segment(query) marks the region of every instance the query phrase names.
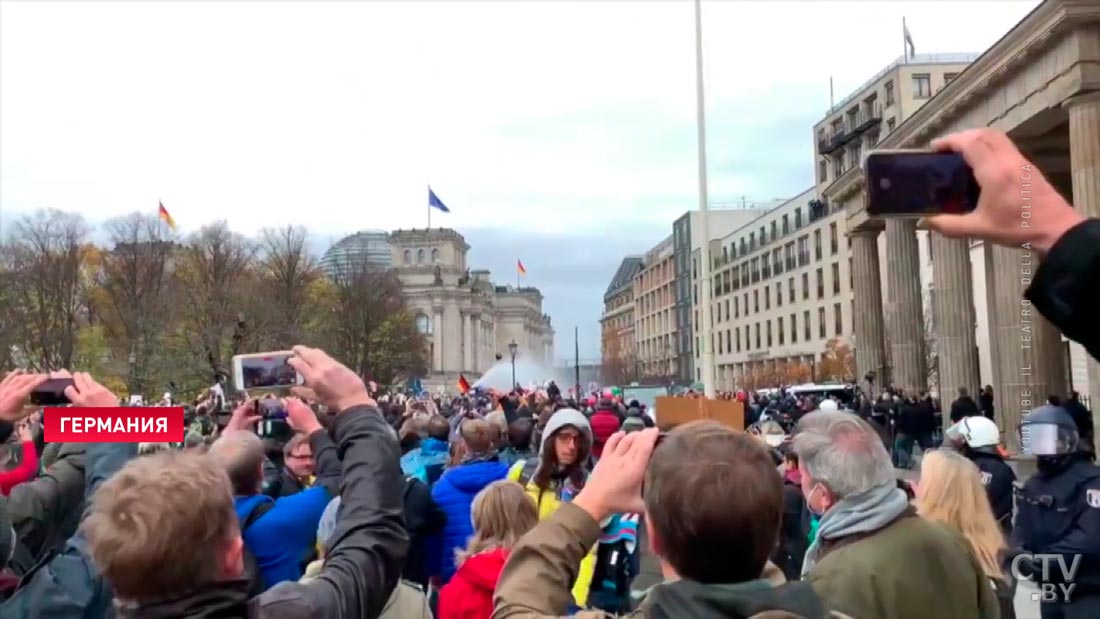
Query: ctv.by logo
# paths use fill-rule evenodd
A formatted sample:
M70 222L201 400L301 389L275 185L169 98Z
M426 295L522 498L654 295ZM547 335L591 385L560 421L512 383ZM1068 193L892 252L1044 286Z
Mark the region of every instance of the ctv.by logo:
M1021 563L1028 562L1034 566L1041 567L1041 580L1036 583L1040 591L1031 594L1031 600L1043 602L1054 602L1061 601L1068 604L1076 585L1074 581L1081 559L1081 555L1074 555L1070 564L1066 565L1066 556L1059 554L1030 554L1024 553L1014 557L1011 563L1012 576L1021 581L1035 581L1034 574L1030 569L1025 573L1020 569ZM1060 582L1052 584L1050 577L1052 564L1056 564L1061 574Z

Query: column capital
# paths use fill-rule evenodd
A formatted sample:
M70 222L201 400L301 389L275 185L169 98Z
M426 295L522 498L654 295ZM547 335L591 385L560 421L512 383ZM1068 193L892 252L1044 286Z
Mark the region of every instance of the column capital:
M845 231L845 236L856 237L869 237L876 238L885 227L871 226L865 226Z
M1100 105L1100 90L1075 94L1062 102L1061 107L1067 110L1071 110L1076 107L1087 105Z

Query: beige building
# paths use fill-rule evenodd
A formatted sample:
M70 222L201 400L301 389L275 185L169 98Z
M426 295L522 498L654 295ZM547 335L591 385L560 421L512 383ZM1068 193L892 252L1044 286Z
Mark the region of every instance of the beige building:
M896 123L894 130L880 135L879 148L919 148L938 135L975 127L992 127L1007 132L1022 150L1078 209L1092 217L1100 214L1100 84L1100 3L1077 0L1047 0L925 102ZM995 389L996 417L1011 447L1018 447L1016 431L1021 415L1050 394L1069 390L1074 367L1087 366L1087 394L1100 397L1100 367L1065 342L1058 331L1021 302L1039 258L1025 249L995 247L930 235L928 245L931 258L931 324L935 337L939 390L947 401L959 386L976 387L984 373ZM848 166L820 193L831 206L844 208L852 241L855 308L854 340L859 371L875 370L903 388L916 389L927 383L926 337L922 309L926 302L921 293L921 253L914 220L874 221L864 210L864 178L858 167ZM976 354L980 341L987 341L988 353ZM978 359L988 360L989 372L979 370Z
M636 326L635 301L635 276L642 270L642 256L628 256L621 262L604 295L604 310L600 320L601 326L601 352L604 380L611 384L619 384L638 380L640 368L635 339Z
M718 389L774 387L791 381L794 365L807 370L802 380L813 380L821 355L831 339L844 344L851 334L850 252L845 237L843 210L829 210L816 197L815 188L811 188L743 226L712 242L710 255L714 256L712 326Z
M554 333L550 319L542 310L542 295L536 288L492 285L489 270L471 270L467 263L468 245L460 233L450 229L395 230L389 237L393 264L403 284L410 308L415 312L418 329L429 338L431 375L423 380L425 387L453 386L461 373L472 383L497 362L496 355L509 358L509 344L514 340L518 348L517 358L531 359L546 367L552 367L554 359Z
M670 380L678 375L676 348L675 273L673 238L669 236L645 254L640 271L634 277L634 325L635 348L640 367L640 373L643 378Z

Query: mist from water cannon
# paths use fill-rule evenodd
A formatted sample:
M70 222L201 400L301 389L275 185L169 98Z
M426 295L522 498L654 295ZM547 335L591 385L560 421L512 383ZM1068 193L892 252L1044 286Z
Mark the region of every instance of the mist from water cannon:
M517 358L515 362L515 375L516 381L522 388L543 387L553 380L565 392L572 384L572 378L568 377L554 369L548 368L539 363L521 358ZM475 389L485 389L508 392L514 388L512 381L512 361L504 360L495 364L479 379L471 386Z

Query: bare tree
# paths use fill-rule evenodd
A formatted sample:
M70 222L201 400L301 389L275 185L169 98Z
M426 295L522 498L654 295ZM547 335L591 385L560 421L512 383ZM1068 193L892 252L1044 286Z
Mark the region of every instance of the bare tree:
M16 222L7 251L9 268L8 295L15 341L31 368L39 370L63 368L71 365L75 348L75 335L80 317L85 283L82 279L85 247L88 229L80 215L51 210L39 212Z
M331 318L328 325L330 346L337 357L362 376L385 382L383 374L397 375L423 372L426 356L426 345L422 335L416 331L414 320L401 321L395 318L404 313L408 314L401 281L394 271L382 268L355 257L348 257L337 271L333 280L334 290ZM383 341L395 353L407 354L406 364L412 367L395 368L392 372L380 366L380 355L374 352L384 346Z
M253 266L254 248L245 238L229 229L225 222L218 222L201 229L191 237L181 251L179 267L176 271L180 279L182 293L181 314L181 333L188 346L199 353L201 365L211 373L227 370L229 357L244 351L256 336L256 331L252 329L247 309L251 302L257 302Z
M104 326L109 344L117 355L127 360L128 374L127 385L130 393L143 394L150 385L151 362L160 347L160 342L171 326L171 275L169 267L175 247L173 238L156 216L135 213L107 222L106 227L113 249L103 254L98 276L98 289L93 296L95 312Z
M286 348L302 342L306 315L309 310L309 288L320 276L317 262L309 252L307 230L302 227L287 226L279 229L266 229L262 231L258 267L261 289L267 302L269 325L265 330L273 347Z

